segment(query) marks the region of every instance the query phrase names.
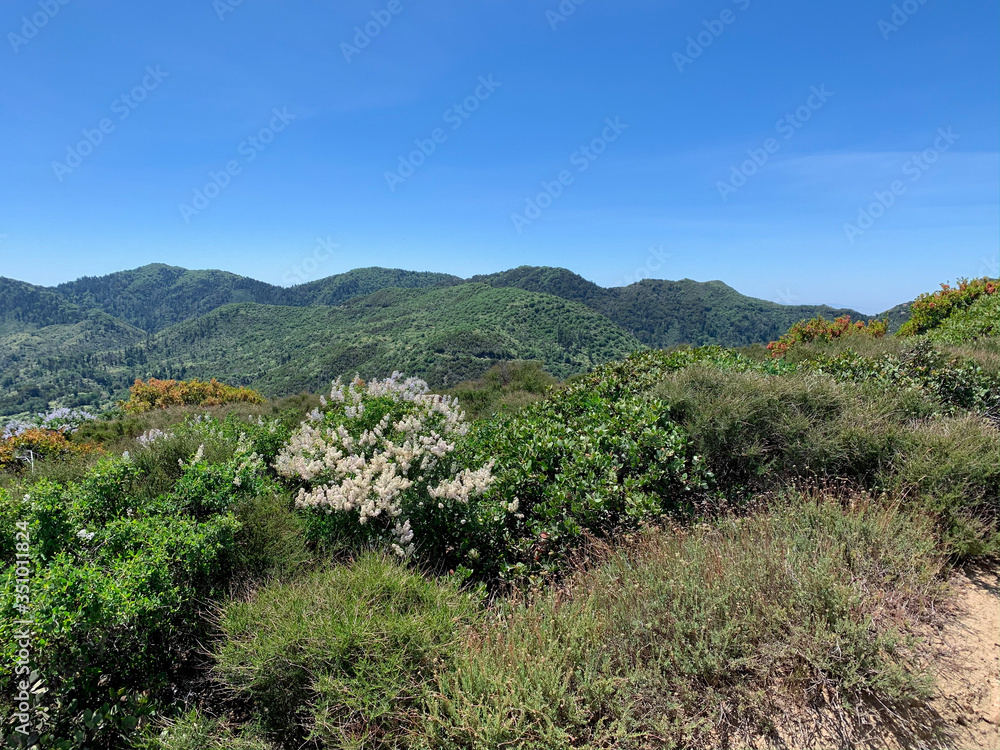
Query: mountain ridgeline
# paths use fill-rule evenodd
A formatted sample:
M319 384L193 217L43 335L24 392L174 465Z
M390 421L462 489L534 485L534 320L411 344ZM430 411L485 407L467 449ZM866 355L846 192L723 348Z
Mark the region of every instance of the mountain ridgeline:
M661 348L683 344L740 346L772 341L796 322L818 315L864 317L855 311L818 306L786 306L745 296L721 282L644 280L626 287L605 289L563 268L529 267L465 279L445 274L366 267L286 289L220 270L194 270L156 264L99 277L86 277L51 288L0 277L0 416L39 411L53 405L101 407L122 396L135 377L218 378L234 384L254 386L270 396L322 389L339 375L383 376L397 369L423 377L437 387L479 376L499 360L539 360L553 374L563 378L645 347Z

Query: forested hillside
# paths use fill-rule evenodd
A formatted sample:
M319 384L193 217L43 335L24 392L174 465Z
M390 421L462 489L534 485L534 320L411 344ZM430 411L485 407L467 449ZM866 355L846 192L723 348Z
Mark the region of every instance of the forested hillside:
M5 332L32 326L36 327L77 322L83 317L78 307L68 302L65 298L49 289L16 280L0 277L0 330Z
M527 266L467 280L446 274L365 267L286 289L220 270L191 270L159 263L100 277L86 277L50 289L0 277L0 415L15 415L59 405L101 408L117 400L136 377L222 377L279 396L317 387L339 375L384 376L401 367L440 388L479 376L499 361L536 359L553 375L565 377L640 348L712 344L739 346L771 341L801 319L859 313L822 306L784 306L742 295L722 282L646 280L627 287L605 289L565 269Z
M760 343L776 338L798 321L820 315L831 318L848 315L855 319L867 317L854 310L833 308L823 305L783 305L743 295L720 281L698 282L687 279L676 281L649 279L624 287L602 288L565 269L523 266L503 273L472 278L494 286L513 287L551 294L588 305L632 333L644 344L655 347L667 347L681 344L738 346Z
M205 314L222 305L237 302L284 303L284 290L266 283L219 270L191 270L162 264L153 264L100 277L86 277L57 286L54 290L82 308L101 310L146 331L153 332L182 321Z
M303 306L310 305L334 305L353 297L372 293L388 287L414 288L462 281L449 275L376 268L358 269L287 289L220 270L192 270L161 264L152 264L140 268L99 277L86 277L60 285L53 290L69 301L86 309L99 309L146 331L155 332L170 326L208 313L226 304L250 302L273 305Z
M483 285L466 285L426 290L387 289L335 307L288 308L247 304L223 307L209 315L172 328L153 338L148 361L159 363L173 377L219 377L233 383L252 385L268 394L288 394L304 389L318 389L338 375L360 373L364 378L385 375L398 368L414 372L443 387L481 374L498 360L542 360L555 375L566 376L641 348L639 341L585 306L518 289L496 289Z

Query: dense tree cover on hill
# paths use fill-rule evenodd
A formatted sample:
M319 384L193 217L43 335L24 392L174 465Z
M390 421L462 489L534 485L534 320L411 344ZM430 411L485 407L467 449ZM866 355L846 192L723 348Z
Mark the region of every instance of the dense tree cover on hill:
M288 288L285 304L300 305L337 305L349 299L374 293L387 288L424 288L462 283L462 278L442 273L406 271L406 270L372 267L358 269Z
M589 308L548 295L479 285L461 285L428 289L386 289L336 307L299 307L246 304L229 305L148 337L132 329L118 332L127 345L98 351L72 326L49 332L51 340L61 343L48 349L36 345L33 358L22 343L11 350L16 361L1 380L0 413L12 414L47 407L49 399L99 393L98 403L120 397L136 378L218 378L236 384L253 386L272 396L319 389L338 375L384 376L401 367L443 387L480 375L499 360L541 360L553 374L564 377L642 347L637 340Z
M16 280L0 277L0 333L15 330L27 325L41 326L67 324L80 320L83 316L79 308L51 290Z
M318 388L339 375L383 376L403 367L437 385L448 386L482 373L498 360L533 359L543 360L555 374L566 376L641 347L640 343L588 308L530 292L467 285L427 290L387 289L336 308L320 307L296 308L253 305L228 306L163 332L151 340L149 359L171 369L184 369L184 376L217 374L225 381L251 385L273 395Z
M402 271L397 269L364 268L288 288L283 288L231 273L217 270L192 270L161 264L153 264L100 277L86 277L59 285L55 291L84 309L99 309L147 331L154 332L204 314L227 304L249 302L274 305L304 306L309 305L336 305L352 297L364 295L389 287L411 288L432 286L461 280L444 274Z
M466 280L444 274L367 267L285 289L220 270L193 271L160 263L99 277L86 277L50 289L0 277L0 414L18 414L47 408L51 404L102 407L121 397L135 378L224 377L278 396L314 387L340 374L387 375L399 366L442 387L480 375L498 361L535 359L561 378L643 346L664 347L685 344L746 345L771 341L796 322L819 315L859 314L820 306L786 306L747 297L720 282L645 280L627 287L604 289L564 269L527 267Z
M796 322L820 315L830 318L849 315L856 319L866 317L856 311L819 305L783 305L745 296L720 281L698 282L687 279L676 281L646 279L626 287L602 288L565 269L523 266L506 272L473 278L495 286L516 287L551 294L588 305L632 333L646 345L660 348L683 344L741 346L768 341L778 337Z
M141 329L152 332L208 312L222 305L237 302L255 302L281 304L283 290L266 283L218 270L190 270L162 264L152 264L140 268L99 277L86 277L57 286L55 290L69 300L87 309L100 309Z

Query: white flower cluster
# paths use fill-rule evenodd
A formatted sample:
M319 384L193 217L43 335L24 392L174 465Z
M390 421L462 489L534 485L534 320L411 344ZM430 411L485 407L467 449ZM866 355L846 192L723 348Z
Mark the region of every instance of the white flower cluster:
M458 473L453 480L446 480L428 490L430 497L438 500L445 499L458 502L466 502L471 497L483 494L489 487L493 480L492 469L495 462L491 461L488 464L476 470L463 470Z
M157 428L152 428L136 438L137 442L144 447L147 447L158 440L163 438L170 437L170 433L164 431Z
M178 464L180 468L193 467L203 460L205 446L203 442L199 446L197 450L188 463L187 463L182 459L178 458Z
M325 413L310 414L275 460L275 468L281 476L301 479L307 484L296 496L297 507L322 509L329 513L356 513L359 524L365 525L378 518L395 539L392 549L402 557L414 552L413 534L404 504L408 498L420 503L427 497L462 504L486 491L492 482L491 464L476 470L458 470L446 461L458 438L469 429L456 399L430 393L425 381L395 373L389 379L365 383L357 378L346 386L339 380L334 383ZM365 414L366 406L385 411L385 405L372 402L387 399L405 408L390 409L375 425L362 429L357 423Z
M65 433L75 432L83 422L97 420L96 416L83 410L60 407L46 413L39 413L28 419L15 419L6 423L0 431L0 439L4 440L21 435L28 430L37 428L61 431Z

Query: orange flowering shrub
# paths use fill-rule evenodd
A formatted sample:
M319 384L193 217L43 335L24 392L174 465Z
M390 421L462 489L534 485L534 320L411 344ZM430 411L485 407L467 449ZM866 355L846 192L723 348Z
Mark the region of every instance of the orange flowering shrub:
M145 382L138 378L131 388L129 401L121 402L121 408L128 413L140 413L154 409L177 405L209 406L240 402L251 403L263 403L265 399L260 393L250 388L233 386L222 383L213 378L207 382L196 379L182 381L151 378Z
M985 277L971 280L961 279L956 288L944 283L939 291L920 295L911 307L911 317L898 331L897 336L908 336L920 334L937 327L954 312L968 307L981 296L995 294L1000 286L997 281Z
M27 429L16 435L0 440L0 470L14 468L24 463L22 456L32 455L34 459L63 456L82 455L101 451L100 446L93 442L79 443L70 442L63 431L36 427Z
M795 344L816 341L832 341L843 337L860 335L875 338L882 338L888 332L888 320L873 320L868 323L859 320L852 322L850 316L841 316L830 322L820 315L810 320L797 323L777 341L770 342L767 346L773 357L780 358Z

